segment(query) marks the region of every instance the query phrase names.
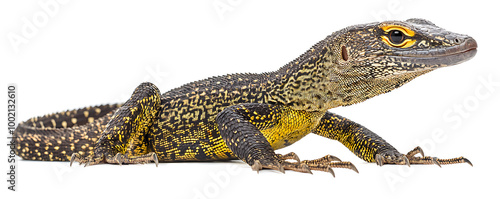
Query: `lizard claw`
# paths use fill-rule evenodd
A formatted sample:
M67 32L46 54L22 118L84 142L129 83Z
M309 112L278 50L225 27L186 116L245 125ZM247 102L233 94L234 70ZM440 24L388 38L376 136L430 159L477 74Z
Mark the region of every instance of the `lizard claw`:
M341 161L342 160L337 157L332 155L331 155L326 155L328 156L324 156L328 158L328 162L333 161L343 162Z
M422 157L426 157L425 156L424 152L420 146L417 146L416 148L411 151L407 153L407 156L414 156L419 153L420 153Z
M291 153L288 153L284 155L279 155L281 160L285 160L292 159L298 162L300 162L300 158L293 152L289 152Z
M352 164L351 164L347 167L345 167L352 170L356 172L356 173L360 173L359 172L356 167Z
M380 154L376 154L375 159L377 165L379 166L383 166L384 162L385 162L385 158L381 155Z
M442 166L440 164L437 160L439 159L437 157L433 157L432 160L433 164L435 164L440 167ZM423 157L425 157L424 155Z
M467 158L463 158L463 160L464 162L469 164L470 166L474 166L473 165Z
M76 159L81 159L79 157L80 155L76 153L73 153L70 160L70 167L71 167L73 163Z
M285 172L284 166L283 165L278 163L278 170L282 173L284 174Z
M156 166L157 168L159 164L159 162L158 158L156 154L156 153L153 153L153 160Z
M121 153L117 153L114 158L119 165L121 166L124 160L123 159L123 155Z
M335 174L332 168L328 168L328 172L335 178Z
M258 174L260 169L261 170L262 169L262 165L259 160L254 161L254 164L251 166L252 170L257 171Z
M302 165L302 169L307 173L313 174L311 170L307 164L300 164Z
M403 156L403 160L405 164L409 167L410 167L410 163L409 159L405 156Z

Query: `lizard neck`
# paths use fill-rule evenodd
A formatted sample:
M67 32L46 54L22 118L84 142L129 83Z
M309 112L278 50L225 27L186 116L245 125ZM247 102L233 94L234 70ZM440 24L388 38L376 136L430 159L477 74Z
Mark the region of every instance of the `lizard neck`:
M329 88L331 84L328 77L328 70L325 69L333 66L331 53L325 39L316 44L309 50L293 61L284 66L278 70L269 74L269 78L272 78L273 85L268 93L270 102L283 104L295 110L320 111L325 111L334 107L333 105L336 98Z

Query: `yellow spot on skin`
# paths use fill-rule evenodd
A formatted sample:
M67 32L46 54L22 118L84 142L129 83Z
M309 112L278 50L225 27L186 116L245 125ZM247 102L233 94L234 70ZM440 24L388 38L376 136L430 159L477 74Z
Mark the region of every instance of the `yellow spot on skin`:
M77 118L71 118L72 123L75 124L77 123Z
M94 111L97 113L95 114L100 114L101 110L100 108L96 108Z
M55 150L59 150L59 146L55 146L54 149Z
M66 121L62 121L61 124L63 127L63 128L67 128L67 122Z
M89 117L88 120L89 123L93 123L94 121L94 117Z
M87 117L89 116L89 112L88 111L84 111L84 116Z

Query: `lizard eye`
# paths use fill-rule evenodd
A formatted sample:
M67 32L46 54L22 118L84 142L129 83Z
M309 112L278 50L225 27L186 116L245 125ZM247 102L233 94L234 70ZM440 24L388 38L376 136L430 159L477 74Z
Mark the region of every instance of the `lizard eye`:
M396 44L400 44L405 40L405 36L401 31L397 30L391 30L389 33L389 38L392 43Z
M381 36L383 42L392 47L402 48L406 48L410 47L414 45L416 41L417 40L412 38L415 34L415 32L410 29L409 28L397 25L389 25L385 26L382 26L381 29L385 32Z

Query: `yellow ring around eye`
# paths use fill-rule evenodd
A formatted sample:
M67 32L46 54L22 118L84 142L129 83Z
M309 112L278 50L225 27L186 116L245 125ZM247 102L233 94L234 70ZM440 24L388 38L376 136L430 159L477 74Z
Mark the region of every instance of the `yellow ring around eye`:
M386 36L381 36L383 41L387 44L394 47L405 48L407 48L413 46L415 44L416 40L412 39L407 39L403 41L403 42L399 44L395 44L390 41Z
M383 32L389 32L393 30L398 30L402 32L406 35L411 37L415 35L415 32L408 28L403 26L397 25L389 25L385 26L382 26L381 29L385 31Z

